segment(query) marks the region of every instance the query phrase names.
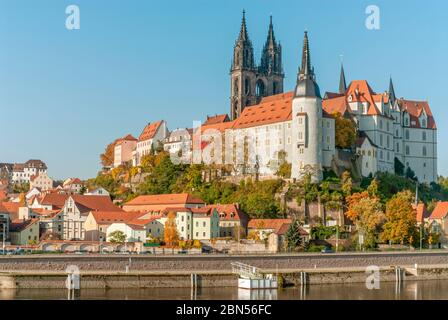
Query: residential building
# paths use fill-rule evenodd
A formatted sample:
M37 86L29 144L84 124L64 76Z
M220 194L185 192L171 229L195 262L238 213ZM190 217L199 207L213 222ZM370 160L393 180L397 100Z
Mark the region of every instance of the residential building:
M127 223L119 222L113 222L107 229L107 241L111 241L111 233L118 231L123 232L126 237L125 242L146 242L146 230L144 226Z
M204 207L195 207L191 208L181 207L177 208L173 207L172 208L168 207L163 211L163 215L155 219L158 223L151 223L152 221L147 225L151 237L156 238L163 238L164 227L167 220L168 220L168 212L174 212L176 216L175 220L178 233L180 240L208 240L219 237L219 215L216 208Z
M238 239L238 235L237 230L241 231L240 232L239 238L245 238L247 230L247 226L249 219L248 215L241 210L238 204L226 204L222 205L218 204L216 205L208 205L206 208L216 209L218 213L219 217L220 237L230 237Z
M29 160L24 163L18 163L14 164L12 171L12 183L29 183L31 178L32 177L47 172L47 165L43 161L39 160Z
M85 222L85 240L92 241L106 241L107 237L107 231L110 225L118 223L127 223L140 218L144 214L137 212L138 213L133 212L111 211L91 211L88 215Z
M102 187L98 187L100 188L91 189L93 190L89 190L83 195L97 195L106 196L110 197L110 193L104 188Z
M281 229L283 225L288 224L288 225L292 223L292 219L250 219L248 225L248 237L257 236L260 240L264 240L268 238L270 234L277 232Z
M136 148L133 154L133 165L137 166L141 164L141 160L144 155L148 155L157 148L159 143L162 145L168 135L168 130L165 121L161 120L153 123L149 123L143 130L138 139Z
M48 190L53 188L53 180L48 176L47 172L40 172L40 173L31 177L30 178L30 189L31 191L34 187L40 190Z
M11 222L9 210L4 206L4 202L0 202L0 240L1 242L5 241L6 242L9 237L9 230L10 220Z
M64 181L62 188L67 191L67 192L72 193L80 194L82 189L84 185L82 181L78 178L69 178Z
M114 167L117 167L126 163L132 163L133 156L133 152L135 151L137 144L138 139L129 134L122 138L118 139L115 144L114 151Z
M123 205L123 211L134 211L147 212L152 211L159 212L164 210L168 207L195 208L206 206L203 200L187 193L183 193L181 194L171 194L149 195L145 195L139 196Z
M10 225L10 239L12 245L28 245L31 243L39 243L39 219L30 219L26 220L22 219L17 220L13 220Z
M292 223L283 223L281 227L269 234L268 239L268 248L270 252L275 253L288 250L287 246L288 242L286 235ZM298 232L301 243L306 244L309 240L309 233L304 229L300 226L298 226Z
M439 201L431 214L428 219L428 224L431 231L440 235L440 242L447 244L448 242L448 202Z
M172 131L169 135L165 140L163 146L164 150L171 154L175 154L185 159L191 159L192 142L192 138L193 130L191 129L177 129Z
M360 157L361 174L365 177L374 176L377 171L377 160L378 148L376 144L372 142L368 135L361 131L360 131L355 143L356 147L356 153L358 157Z

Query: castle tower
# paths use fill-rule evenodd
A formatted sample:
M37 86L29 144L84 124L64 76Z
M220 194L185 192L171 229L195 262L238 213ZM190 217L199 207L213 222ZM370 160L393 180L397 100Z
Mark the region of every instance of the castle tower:
M275 95L283 92L283 86L284 76L282 64L282 51L281 44L276 42L273 26L272 17L271 15L267 39L262 52L261 61L259 68L259 78L267 85L263 89L264 92L258 92L257 97L259 98L265 96ZM260 88L257 85L257 92Z
M316 82L314 70L311 66L309 44L307 32L305 32L304 39L301 66L299 70L295 92L292 104L292 140L293 144L292 163L292 178L301 179L305 174L310 173L313 182L321 181L323 176L322 167L322 100L319 87Z
M249 38L247 30L245 13L243 10L243 15L240 33L234 47L234 51L232 65L230 73L231 79L231 108L230 113L232 121L240 116L245 107L259 103L263 97L269 96L283 92L283 86L284 76L282 64L282 49L280 44L275 39L272 17L270 19L267 39L262 52L260 65L256 66L254 60L253 46Z
M248 35L245 14L244 10L239 36L235 44L230 75L231 75L231 108L230 113L232 121L238 117L239 117L245 106L251 105L256 103L255 90L256 75L257 71L254 61L254 54L253 47Z

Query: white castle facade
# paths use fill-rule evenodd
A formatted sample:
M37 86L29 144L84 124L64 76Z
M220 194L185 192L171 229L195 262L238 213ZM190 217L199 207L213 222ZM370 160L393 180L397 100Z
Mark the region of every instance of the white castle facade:
M377 172L395 172L400 165L403 171L411 169L420 182L429 183L437 180L437 129L428 102L396 98L391 79L389 90L379 94L375 93L365 80L354 80L346 87L344 71L342 67L338 93L326 92L322 98L311 61L308 36L305 31L301 63L294 92L283 92L284 75L282 66L281 47L275 40L272 21L269 26L268 37L262 53L261 62L257 67L254 62L253 47L248 35L244 14L240 34L235 44L231 72L230 116L222 115L211 117L198 129L175 130L172 139L166 126L158 124L145 129L136 144L144 144L147 149L157 141L165 144L165 150L174 154L183 146L182 156L191 162L204 161L234 165L234 175L253 173L263 176L275 176L280 163L284 161L291 164L291 178L299 179L305 174L310 173L314 181L322 180L324 170L338 171L341 164L349 164L362 176L373 175ZM335 113L352 120L356 125L357 137L355 145L348 151L335 147ZM145 155L137 149L134 153L134 166L141 161L135 161L135 154ZM207 156L195 156L195 148ZM176 149L172 146L175 139ZM130 151L127 158L132 158Z

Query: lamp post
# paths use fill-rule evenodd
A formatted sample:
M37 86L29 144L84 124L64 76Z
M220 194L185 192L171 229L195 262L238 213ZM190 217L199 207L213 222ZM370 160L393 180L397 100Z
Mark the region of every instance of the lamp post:
M2 254L5 254L5 246L6 244L5 245L6 230L5 231L6 227L6 225L7 224L3 223L2 241Z

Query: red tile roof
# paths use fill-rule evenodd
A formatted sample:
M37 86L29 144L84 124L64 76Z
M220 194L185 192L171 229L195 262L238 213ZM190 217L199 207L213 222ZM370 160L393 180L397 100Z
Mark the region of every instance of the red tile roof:
M187 193L180 194L170 194L150 195L146 195L140 196L126 203L125 205L157 205L161 204L165 205L174 204L204 204L203 200L197 197L190 195Z
M17 219L12 221L11 220L10 228L10 232L20 232L25 230L31 226L39 221L39 219L31 219L27 220Z
M203 125L210 125L215 124L222 123L230 121L230 120L227 114L220 114L222 115L217 115L209 117L208 115L206 120Z
M109 197L100 195L71 195L76 204L79 204L88 209L94 211L107 211L124 212L120 207L115 206Z
M351 111L348 105L348 101L353 102L358 102L367 103L368 107L367 114L372 115L377 115L381 114L380 110L376 106L375 102L380 102L382 98L384 100L388 99L386 95L379 95L374 92L366 80L353 80L350 84L346 91L344 96L334 96L332 99L329 95L328 98L323 101L324 110L330 114L333 114L334 112L338 112L342 115L347 111ZM351 101L347 98L351 97Z
M431 110L427 101L415 101L411 100L399 99L398 103L401 109L408 112L410 116L410 127L421 128L421 125L419 121L419 118L423 110L425 110L427 117L427 128L436 129L436 124L433 116Z
M163 120L152 123L149 123L143 130L139 137L138 141L143 141L147 140L152 139L161 125L163 121L161 121Z
M448 202L443 202L439 201L436 206L429 218L430 219L441 219L445 218L448 213Z
M12 202L1 202L0 205L0 211L5 210L3 211L12 214L18 214L20 206L21 206L20 203Z
M284 225L282 224L289 224L293 221L290 219L251 219L248 224L248 228L251 229L270 229L276 232Z
M236 204L217 204L215 205L208 205L207 207L214 209L216 209L220 215L220 220L233 221L245 220L247 221L248 220L248 216L242 210L238 208Z
M288 92L263 98L260 103L260 104L244 108L242 114L235 120L234 129L240 129L287 121L292 119L291 113L292 109L292 100L294 96L294 92Z
M338 114L343 115L347 112L351 113L352 112L347 101L345 96L338 96L338 97L326 99L322 101L323 109L328 113L332 115L333 114L340 113Z
M132 221L143 215L142 213L134 212L128 212L106 211L92 211L92 213L91 213L95 220L97 224L111 224L117 222L125 222Z
M417 208L418 209L416 209L414 203L413 205L413 209L416 210L416 217L417 222L422 223L424 223L424 219L429 217L429 215L426 209L426 205L423 203L418 203Z
M69 196L70 195L56 193L50 192L52 193L47 193L40 199L39 203L42 205L50 205L53 207L57 208L61 208L64 206L65 202Z
M123 142L128 141L138 141L137 139L130 134L129 134L125 136L117 140L116 139L115 145L121 145Z

